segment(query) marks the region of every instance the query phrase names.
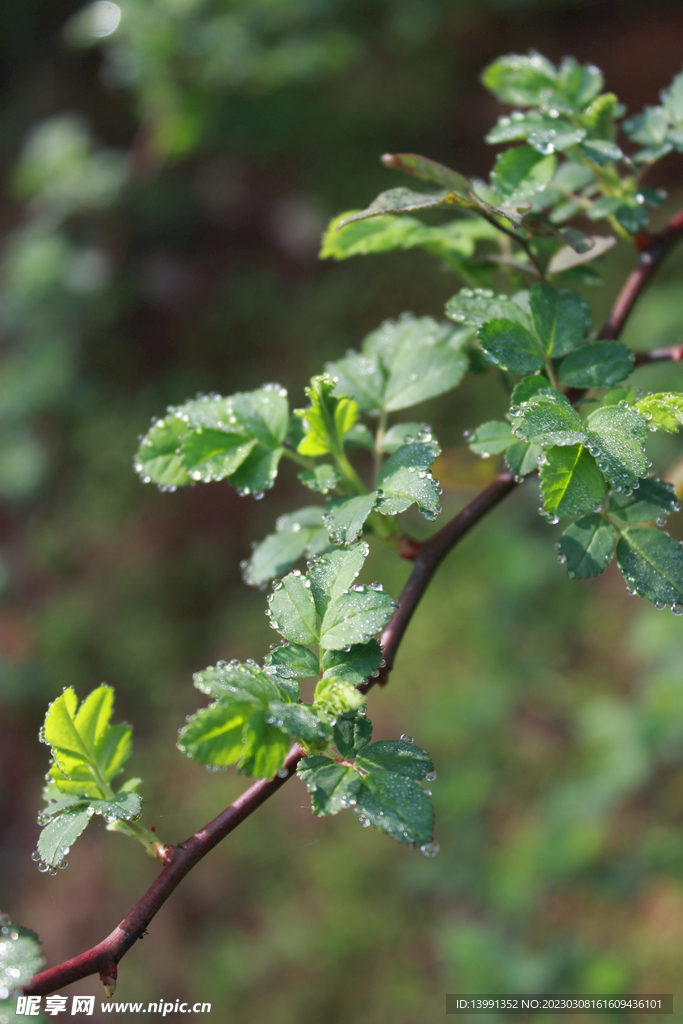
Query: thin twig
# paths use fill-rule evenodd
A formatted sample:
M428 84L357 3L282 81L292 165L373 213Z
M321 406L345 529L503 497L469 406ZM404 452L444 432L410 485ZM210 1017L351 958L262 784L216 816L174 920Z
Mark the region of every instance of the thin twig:
M35 975L23 989L24 994L46 995L94 973L112 977L112 969L141 936L155 915L187 873L215 846L282 786L292 776L303 753L297 743L290 750L285 763L288 775L257 781L211 822L184 842L173 848L161 873L127 916L109 936L97 945L75 957ZM393 666L398 649L413 614L440 563L473 526L516 487L512 473L502 473L440 530L420 546L413 569L399 600L397 609L382 635L385 665L377 679L369 679L361 688L367 691L377 682L384 685ZM600 335L604 339L613 339L619 336L638 298L670 248L683 236L683 210L660 232L643 240L639 266L628 278ZM642 363L667 359L680 360L683 356L683 346L637 354L637 362Z

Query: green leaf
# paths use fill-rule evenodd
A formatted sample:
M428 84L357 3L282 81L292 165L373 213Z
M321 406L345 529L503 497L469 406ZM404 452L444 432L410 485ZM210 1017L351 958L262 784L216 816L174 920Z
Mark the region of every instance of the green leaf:
M554 393L555 391L546 377L541 375L532 375L524 378L516 384L510 398L510 414L515 416L520 414L520 406L536 395L543 392Z
M546 353L553 358L566 355L582 341L590 326L590 310L586 300L573 291L563 290L559 291L542 282L531 289L529 303L534 330Z
M284 451L284 447L270 448L258 443L237 470L229 478L230 482L241 496L253 494L256 499L263 497L264 492L272 488L277 477L278 465Z
M190 483L192 479L181 463L178 452L182 443L191 433L191 429L185 421L179 417L171 415L167 419L156 421L141 442L135 461L135 469L145 483L154 482L163 489L170 490Z
M339 716L334 731L334 740L336 748L343 758L354 757L369 743L373 731L371 722L362 714L351 713Z
M665 143L670 123L670 118L665 107L660 106L652 108L647 108L642 112L627 119L623 123L623 128L628 137L633 141L649 148L656 148Z
M287 640L304 645L319 642L316 608L310 587L310 581L304 579L299 571L295 570L274 585L274 590L268 599L268 610L272 628L277 629Z
M369 494L345 498L337 498L329 501L323 519L324 525L329 532L331 544L349 544L355 542L362 534L364 524L375 505L377 498L376 491Z
M304 470L297 474L300 481L311 490L325 495L335 488L342 478L331 464L321 464L316 466L311 470Z
M181 464L194 480L206 482L221 480L232 475L240 467L257 443L255 439L248 439L239 434L231 434L220 430L200 429L185 438L180 451Z
M438 162L414 153L397 153L395 154L384 154L381 159L383 164L389 168L403 171L446 189L450 190L463 199L469 200L472 185L468 178Z
M547 155L554 150L560 152L582 141L586 135L586 129L573 125L569 121L559 118L555 118L533 111L523 114L517 110L510 116L501 117L496 126L485 136L485 141L491 145L525 138L529 145L543 155Z
M405 250L421 247L435 255L443 258L457 266L464 259L473 255L477 239L492 240L499 236L497 229L481 217L455 221L439 226L429 226L408 215L385 214L339 226L340 222L345 221L349 214L344 214L331 221L323 237L320 257L341 260L354 256L380 253L395 250Z
M369 552L367 543L361 542L341 551L335 550L318 558L307 574L318 614L323 617L331 601L344 594L355 582Z
M302 455L315 456L341 452L345 435L354 425L358 417L358 403L346 397L336 397L335 392L337 382L328 374L312 377L311 384L305 390L311 404L308 408L295 410L295 414L301 418L304 431L304 436L297 449Z
M662 98L665 108L672 122L677 125L683 124L683 71L673 78L672 82L668 89L663 93Z
M592 162L600 166L616 161L625 159L624 154L620 147L611 141L603 139L584 140L579 147L580 151Z
M606 569L613 558L617 535L613 526L601 515L592 513L577 520L566 530L558 544L560 559L566 565L568 574L572 578L586 578L598 575Z
M545 460L540 471L540 481L544 510L549 517L556 519L563 516L579 514L590 510L603 502L605 491L605 482L592 456L582 444L563 447L552 447L545 452Z
M281 516L276 523L276 533L268 536L256 546L250 559L242 565L245 582L251 585L260 586L290 570L304 554L317 555L330 548L327 529L323 526L322 519L324 510L319 507L307 507L287 515Z
M544 155L531 146L519 146L508 150L498 156L491 177L491 182L497 193L505 204L523 203L543 191L551 179L555 170L557 159L554 154Z
M646 207L643 203L639 203L635 198L631 201L621 203L614 212L614 216L620 225L628 232L634 235L647 226L649 222L649 215Z
M522 411L519 421L515 428L515 432L519 438L542 446L574 445L585 441L584 427L579 417L565 396L556 391L542 391L532 397L520 407Z
M427 753L420 748L401 740L396 741L379 741L364 747L356 758L356 766L363 769L367 772L382 770L406 777L418 780L422 779L434 769L433 762Z
M611 492L609 496L609 508L620 518L629 522L647 522L655 520L661 526L665 517L680 510L675 490L672 484L653 477L640 479L636 488L630 494L626 493Z
M298 699L298 693L295 697L288 696L291 692L287 685L279 678L279 674L268 673L253 662L241 663L235 659L229 662L220 661L215 665L193 675L193 684L200 691L216 699L221 699L226 706L230 703L248 704L256 708L264 708L272 700Z
M635 403L635 407L644 417L652 428L671 433L677 432L683 424L683 395L672 393L658 393L647 396Z
M243 732L245 724L255 712L253 703L237 703L218 701L198 711L180 731L177 746L182 753L201 764L208 764L221 767L238 762L243 752Z
M604 406L613 405L618 405L624 403L630 406L634 406L637 401L637 391L632 387L627 386L617 387L612 389L603 396L602 402Z
M315 756L300 760L296 773L304 781L311 796L312 810L315 815L337 814L342 810L356 804L356 796L361 784L360 776L354 769L334 762L329 757Z
M349 651L339 650L326 650L322 656L322 667L325 678L341 679L355 686L362 683L380 668L382 659L382 650L377 640L371 640L367 643L354 645Z
M617 559L620 571L631 589L660 608L671 605L676 612L683 611L683 545L658 529L637 525L626 528L622 533L617 546Z
M67 811L85 807L90 815L96 814L105 817L109 822L113 820L130 820L139 816L142 803L142 798L138 793L121 791L114 800L101 800L78 796L73 796L55 800L51 798L47 805L39 814L39 823L42 824ZM141 780L128 780L128 785L135 783L139 784Z
M40 949L40 941L34 931L13 923L7 915L0 913L0 1000L7 1000L13 992L21 989L44 966L45 960Z
M433 440L431 428L425 423L408 422L395 424L387 430L382 439L382 451L391 455L403 446L414 442L427 443Z
M639 412L631 408L619 406L607 406L597 410L587 419L587 446L595 458L600 470L614 488L618 490L635 486L639 478L646 476L650 463L643 448L648 435L647 422Z
M74 842L82 833L90 822L92 815L85 806L74 810L67 810L51 821L42 830L39 837L37 851L44 864L51 868L58 867L64 860Z
M521 374L532 373L541 370L545 363L545 357L539 343L530 331L514 320L504 319L495 319L483 324L477 335L481 347L488 360L506 370Z
M485 87L495 94L502 102L522 106L539 106L547 94L555 89L557 81L557 71L553 64L545 58L535 53L527 56L512 54L498 58L484 70L481 80Z
M314 703L325 710L331 717L336 717L347 712L354 711L362 707L365 703L364 695L350 682L332 675L328 677L323 677L318 683L315 690Z
M440 511L438 482L433 478L430 467L440 453L440 448L434 443L415 443L405 445L392 454L383 465L377 479L377 510L384 515L393 515L404 511L414 503L426 519L433 520Z
M518 480L536 470L543 452L542 446L523 441L515 441L506 452L505 460L508 467Z
M290 741L281 731L267 721L268 712L256 712L245 723L243 730L243 743L242 752L237 768L239 773L258 778L269 778L275 775L283 765L290 747Z
M529 314L522 305L503 295L498 295L488 289L472 289L464 288L450 299L446 305L446 314L457 323L471 325L478 328L490 321L497 319L513 320L527 328L531 327Z
M477 427L475 431L466 434L470 450L484 458L504 452L516 441L509 423L501 421L489 421Z
M396 605L382 589L380 583L369 586L354 584L348 592L341 594L330 602L325 612L320 629L320 647L326 650L337 650L361 643L365 643L377 634L390 619Z
M384 771L375 771L363 777L356 798L356 812L367 821L400 842L415 845L426 845L432 838L434 818L433 808L424 790L412 779Z
M384 191L364 210L343 216L338 222L336 230L340 230L347 225L367 218L389 213L410 212L453 204L472 208L476 205L470 199L464 200L451 190L441 190L430 193L420 193L404 187L398 187Z
M278 384L269 384L253 391L234 394L229 401L230 409L238 429L249 437L253 437L268 448L277 448L283 444L287 435L289 423L289 408L287 398L287 391Z
M319 666L318 659L314 653L307 648L296 644L288 643L273 650L266 656L265 664L276 668L278 676L289 678L304 678L317 677L319 673Z
M615 341L600 341L580 346L563 359L558 371L561 381L572 387L598 387L607 385L611 386L625 379L631 374L634 364L634 354L627 346Z
M615 119L619 114L619 104L617 96L612 93L606 93L597 97L584 112L582 118L583 123L587 126L590 138L594 138L613 141L616 137Z
M300 743L308 749L325 748L332 742L333 730L326 713L304 703L285 703L272 701L268 707L267 723L274 726L290 738Z

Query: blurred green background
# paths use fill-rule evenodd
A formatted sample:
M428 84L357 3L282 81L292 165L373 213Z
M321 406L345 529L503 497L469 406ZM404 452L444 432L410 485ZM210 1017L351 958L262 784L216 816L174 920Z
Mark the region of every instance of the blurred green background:
M569 53L603 67L608 84L633 111L650 102L683 65L683 12L679 0L640 2L577 0L103 0L84 8L79 0L6 0L0 7L0 227L3 235L0 319L0 907L42 935L49 964L98 942L124 916L158 870L131 844L94 826L78 842L58 878L42 877L31 860L47 752L36 737L47 703L71 684L82 697L103 679L117 687L117 714L135 725L134 773L144 777L145 821L175 843L216 814L246 786L233 772L209 776L174 749L176 730L200 702L190 674L220 658L262 658L270 641L263 595L242 585L238 564L279 514L310 502L287 469L264 502L242 499L225 483L161 495L132 474L132 454L151 417L200 390L230 393L277 379L301 405L305 380L388 317L407 309L437 316L461 282L421 253L321 264L316 253L325 219L401 182L376 159L384 151L420 151L470 174L487 174L494 155L481 141L499 111L477 80L483 65L500 53L534 47L556 60ZM480 525L445 563L415 618L388 688L369 697L377 739L408 732L435 757L438 858L428 859L360 826L353 815L313 820L302 784L290 784L192 872L121 966L117 999L210 1001L217 1017L241 1024L426 1024L443 1019L447 991L673 992L683 999L683 621L629 599L613 569L594 581L570 582L554 556L554 532L537 515L536 483L530 482ZM505 409L499 381L488 373L424 410L448 451L442 466L445 516L467 501L495 467L466 458L461 431ZM667 264L628 328L626 340L641 348L680 341L681 254ZM592 295L597 326L635 256L616 251L604 265L606 286ZM397 595L410 567L378 551L373 572ZM683 369L664 365L640 372L639 384L683 390ZM683 161L675 154L662 163L651 183L668 189L680 202ZM681 453L674 439L654 451L661 472ZM102 993L90 978L67 992Z

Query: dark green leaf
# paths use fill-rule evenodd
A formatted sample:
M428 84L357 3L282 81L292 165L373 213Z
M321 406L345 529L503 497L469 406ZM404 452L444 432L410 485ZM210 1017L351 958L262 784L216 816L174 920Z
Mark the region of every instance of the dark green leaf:
M491 182L502 202L506 204L524 203L543 191L552 177L558 160L554 154L544 155L531 146L519 146L508 150L498 156L491 177Z
M521 305L504 295L498 295L488 289L478 289L474 291L468 288L464 288L450 299L446 306L446 314L457 323L480 327L484 324L495 319L513 320L525 327L530 328L530 315Z
M505 460L508 467L516 478L521 478L536 470L543 452L542 446L523 441L515 441L506 452Z
M317 676L319 672L319 666L318 659L314 653L307 648L296 644L289 643L285 645L277 647L266 656L265 663L276 668L278 676L292 678L308 678Z
M361 784L359 775L354 769L337 763L326 757L314 756L301 760L296 771L299 777L306 783L311 799L313 813L317 815L335 814L356 804L356 796Z
M361 786L356 795L357 803L356 812L372 825L384 831L399 842L415 845L426 845L432 838L434 818L432 805L424 790L412 779L384 771L375 771L362 778Z
M593 139L584 141L579 147L580 151L592 162L600 166L610 162L624 159L624 155L620 147L613 142L603 139Z
M625 202L618 206L614 213L614 215L619 224L628 232L634 235L647 226L649 221L649 215L645 205L634 199L632 202Z
M680 508L673 485L662 480L652 477L640 479L638 486L630 494L626 493L611 492L609 498L609 508L620 518L629 522L641 522L658 521L658 525L663 525L664 518Z
M364 541L341 551L333 551L318 558L307 574L311 584L311 590L318 614L323 617L331 601L344 594L355 582L369 552L369 547Z
M324 748L332 742L333 731L328 718L324 711L319 711L307 704L295 703L285 703L274 701L269 704L266 722L280 730L286 735L309 749Z
M590 325L590 311L586 300L573 291L563 290L559 291L542 282L531 289L529 301L534 330L546 353L553 358L565 355L581 343Z
M620 570L630 588L659 607L670 605L678 612L683 611L683 545L658 529L636 525L624 529L617 545L617 558Z
M244 579L247 584L259 586L287 572L304 554L313 555L319 554L329 548L328 533L322 523L323 509L319 507L307 507L281 517L276 522L276 533L270 535L255 548L249 561L243 564Z
M375 505L377 498L376 491L366 495L332 499L328 502L326 511L323 517L324 525L329 532L331 544L350 544L356 541L362 534L364 524Z
M389 620L396 606L378 583L367 587L355 583L348 592L341 594L330 602L324 615L320 630L320 647L329 650L338 650L360 643L365 643L377 634Z
M565 396L556 391L542 391L532 397L520 407L521 417L515 429L517 436L524 440L545 446L568 445L579 444L585 440L584 427L579 417Z
M596 387L615 384L627 378L633 370L634 362L634 354L627 346L615 341L599 341L594 343L580 346L563 359L558 371L561 381L572 387Z
M608 406L597 410L587 419L587 445L603 474L616 490L632 487L637 483L638 479L646 475L650 464L644 449L648 433L647 421L635 409L619 406Z
M319 642L316 609L309 582L296 569L274 585L274 590L268 600L271 626L287 639L293 642L305 645Z
M401 740L396 741L379 741L364 747L356 759L356 766L368 772L382 770L417 780L424 779L426 775L433 771L433 762L427 753L420 748Z
M555 389L551 385L547 378L541 375L532 375L524 378L518 382L513 390L510 400L510 411L512 415L517 415L520 406L535 395L542 392L547 392L554 393Z
M541 369L545 363L544 353L539 343L529 330L516 321L507 319L494 319L485 323L480 327L477 335L481 348L490 362L512 372L522 374L533 373Z
M322 660L322 668L326 677L342 679L354 685L360 684L373 673L377 672L380 667L382 656L382 650L377 640L372 640L367 643L352 646L349 651L337 650L328 650L323 653Z
M363 211L346 215L338 222L336 230L340 230L350 223L379 215L390 213L411 212L446 205L464 205L471 208L475 205L471 200L465 201L451 190L441 190L431 193L420 193L404 187L397 187L383 192Z
M253 662L243 664L236 660L230 662L220 661L215 665L193 675L194 686L202 692L216 699L221 699L224 704L232 703L249 704L257 708L263 708L272 700L284 700L289 691L279 680L276 675L266 672Z
M389 168L399 170L411 174L438 186L452 191L463 199L469 200L472 184L467 178L446 166L428 158L412 153L398 153L394 154L384 154L381 159L383 164Z
M433 440L431 429L426 423L409 422L396 424L387 430L382 439L382 451L392 454L404 445L418 441L422 443L427 443Z
M336 748L344 758L355 757L370 741L372 734L372 723L362 714L351 713L340 716L334 730L334 740Z
M490 421L477 427L475 431L467 433L468 446L473 452L483 457L488 457L505 451L516 441L509 423L501 421Z
M404 511L414 503L425 518L433 520L440 511L438 482L433 478L430 467L440 453L439 447L432 443L411 443L400 448L389 457L382 467L377 479L377 510L384 515L393 515Z
M34 931L13 923L7 915L0 913L0 1000L4 1001L15 991L20 990L43 966L45 961L40 949L40 941Z
M596 576L606 569L613 557L617 535L615 529L603 516L593 513L577 520L565 531L558 545L561 561L566 564L568 575L573 578L584 578Z
M546 155L554 150L560 152L582 141L586 135L586 130L560 118L555 118L533 111L523 114L516 110L512 115L500 118L497 124L486 136L486 142L494 144L523 139L541 154Z
M237 490L241 497L253 494L256 498L262 497L264 492L272 488L276 479L279 461L284 451L283 447L270 448L257 444L237 470L229 478L230 482Z
M592 456L582 444L563 447L552 447L545 452L545 463L541 466L540 479L544 510L548 516L554 519L564 516L579 514L590 510L603 502L605 491L605 482Z

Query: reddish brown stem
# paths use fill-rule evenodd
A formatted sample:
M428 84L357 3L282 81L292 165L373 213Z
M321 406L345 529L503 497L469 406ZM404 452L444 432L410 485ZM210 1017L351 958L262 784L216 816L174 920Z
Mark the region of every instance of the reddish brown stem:
M187 873L216 845L282 786L294 773L304 752L294 743L285 762L287 773L269 780L258 780L211 822L184 842L173 848L164 869L128 915L106 939L80 955L35 975L23 989L26 994L45 995L92 974L114 977L113 968L144 932L155 915ZM502 473L440 530L420 546L407 544L401 554L414 560L414 567L399 599L398 606L382 636L385 664L378 679L368 679L361 688L367 692L375 682L384 685L393 666L397 651L414 612L441 561L478 521L517 486L511 473ZM628 278L600 335L604 340L618 337L639 296L657 267L675 242L683 236L683 210L659 233L644 240L639 266ZM637 363L667 359L680 360L683 356L683 346L637 354Z

